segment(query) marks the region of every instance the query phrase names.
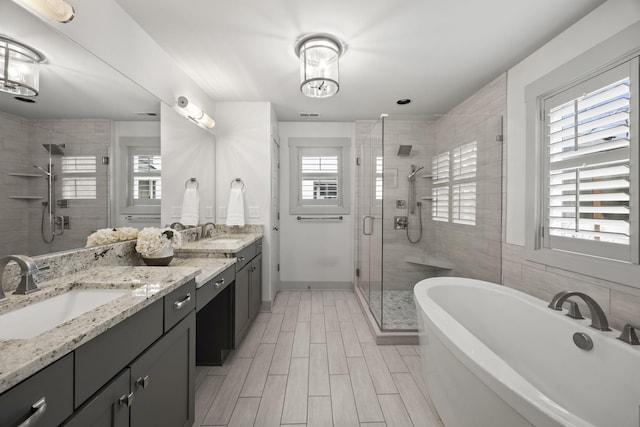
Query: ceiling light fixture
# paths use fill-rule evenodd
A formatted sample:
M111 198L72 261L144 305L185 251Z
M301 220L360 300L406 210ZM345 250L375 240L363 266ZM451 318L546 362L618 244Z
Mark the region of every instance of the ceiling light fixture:
M215 121L209 116L199 107L189 102L187 98L181 95L178 99L178 105L187 117L197 124L203 127L209 128L213 128L215 125Z
M44 56L31 47L4 36L0 35L0 91L20 96L37 96L39 91L39 63L44 61Z
M13 0L18 4L43 17L63 23L68 23L74 18L75 14L74 8L64 0Z
M316 33L303 36L295 43L295 52L300 61L300 76L301 80L300 89L305 96L313 98L326 98L334 95L340 90L339 79L339 58L344 53L345 47L343 43L335 37L329 34L321 33Z

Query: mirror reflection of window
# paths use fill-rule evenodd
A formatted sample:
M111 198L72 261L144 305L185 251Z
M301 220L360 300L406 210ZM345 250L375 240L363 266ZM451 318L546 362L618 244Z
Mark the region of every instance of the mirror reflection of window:
M62 184L62 199L96 199L96 160L96 156L63 156L61 162Z
M129 164L130 166L128 183L129 187L129 206L159 205L162 196L161 173L162 168L160 150L159 148L151 148L129 147Z

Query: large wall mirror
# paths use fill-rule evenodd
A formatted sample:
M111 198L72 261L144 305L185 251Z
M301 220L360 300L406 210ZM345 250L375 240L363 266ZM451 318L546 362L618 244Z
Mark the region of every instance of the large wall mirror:
M143 226L160 224L160 210L158 200L161 196L160 171L160 103L155 97L87 51L14 3L0 2L0 34L36 49L47 59L40 65L39 94L29 102L21 101L11 94L0 92L0 237L0 256L11 254L35 255L83 247L89 234L97 229L119 225Z

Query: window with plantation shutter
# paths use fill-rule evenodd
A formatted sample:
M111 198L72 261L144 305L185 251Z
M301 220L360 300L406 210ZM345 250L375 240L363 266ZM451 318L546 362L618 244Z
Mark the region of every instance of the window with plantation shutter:
M130 166L129 175L129 206L149 206L160 205L162 196L161 173L162 168L161 157L159 148L151 148L129 147L129 162Z
M350 139L344 138L289 138L291 178L290 195L290 214L345 214L349 212L348 176L345 172L348 168Z
M638 112L632 111L631 92L632 79L628 62L593 77L544 100L545 144L543 215L543 243L544 247L620 260L638 262L632 257L631 244L638 246L637 236L632 236L630 225L638 216L637 207L632 204L633 191L631 187L633 168L638 168L637 159L631 155L637 152L637 135L631 135L631 122Z
M451 210L452 222L460 224L475 225L476 221L476 181L475 183L477 168L477 142L474 141L458 147L452 151L452 179L456 184L452 186L452 203Z
M432 180L433 184L432 191L432 219L438 221L449 222L449 190L450 160L450 152L444 152L433 157L432 162Z

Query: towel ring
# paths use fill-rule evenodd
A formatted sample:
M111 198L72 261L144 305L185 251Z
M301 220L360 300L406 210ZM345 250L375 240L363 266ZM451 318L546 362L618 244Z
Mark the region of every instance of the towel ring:
M245 185L241 178L236 178L232 180L230 184L230 188L233 188L233 184L236 183L240 183L242 185L241 190L243 190L245 189Z
M196 178L189 178L185 183L185 189L188 188L189 184L191 183L195 183L195 188L198 189L199 187L199 183L197 182Z

